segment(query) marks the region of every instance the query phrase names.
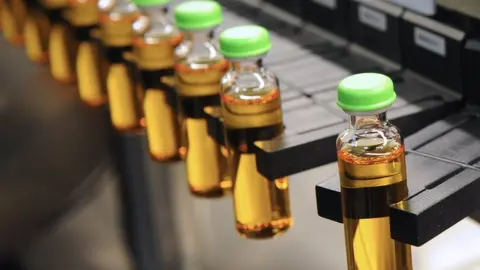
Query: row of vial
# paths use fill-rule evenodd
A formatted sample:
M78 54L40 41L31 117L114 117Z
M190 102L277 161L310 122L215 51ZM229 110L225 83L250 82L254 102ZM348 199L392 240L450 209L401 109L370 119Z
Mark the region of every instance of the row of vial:
M146 132L151 157L158 162L167 162L181 159L185 161L189 186L192 194L201 197L220 197L229 193L233 194L237 230L246 238L269 238L285 232L292 224L289 202L287 177L270 181L257 172L254 146L255 141L272 139L282 135L284 130L279 91L276 77L262 66L262 58L269 50L271 46L267 30L258 26L239 26L224 31L219 38L220 51L214 33L223 20L221 6L213 1L188 1L176 6L174 13L175 25L167 17L167 0L101 0L69 3L72 7L60 9L74 29L74 38L67 24L60 23L51 25L45 34L45 19L40 13L32 15L25 25L25 32L13 38L12 31L4 28L4 35L13 43L19 43L25 38L28 57L37 62L49 62L53 77L59 81L69 83L78 81L80 98L88 105L98 107L108 103L112 124L118 132L131 133ZM221 105L226 142L220 143L208 135L207 109ZM85 39L80 41L78 37L80 31L84 31ZM98 5L98 12L93 12ZM91 19L87 20L86 13Z
M146 129L151 157L161 162L183 159L186 164L188 180L191 192L199 197L218 197L231 192L233 196L237 231L246 238L268 238L284 233L292 224L289 202L287 178L268 180L257 172L254 142L279 138L284 132L279 88L276 77L262 66L262 59L271 47L267 30L257 26L242 26L229 29L220 34L218 50L213 32L222 22L221 7L214 1L189 1L177 6L174 11L175 25L171 24L166 16L168 0L136 0L134 4L126 0L93 0L64 2L59 0L43 3L49 12L32 14L22 28L20 23L19 0L11 0L9 13L2 9L2 23L5 37L13 43L21 43L25 37L28 56L34 61L41 62L49 59L52 75L59 81L69 82L78 81L80 96L85 103L95 107L108 102L113 125L120 132L137 132ZM337 103L349 116L349 126L337 139L338 164L342 190L342 200L347 253L349 269L412 269L410 246L391 240L389 232L388 205L401 203L408 195L403 140L397 128L389 123L385 113L396 97L391 79L379 74L357 74L339 83ZM218 106L223 120L225 142L219 143L209 136L207 122L208 113ZM75 38L69 37L69 28L61 23L50 25L46 16L58 16L59 11L75 29Z

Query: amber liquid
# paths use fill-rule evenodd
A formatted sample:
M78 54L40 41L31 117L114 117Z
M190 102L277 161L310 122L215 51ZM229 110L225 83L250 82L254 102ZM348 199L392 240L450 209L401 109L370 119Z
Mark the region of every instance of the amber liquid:
M162 162L180 160L181 144L179 118L175 110L169 102L169 95L174 93L167 93L168 89L159 89L147 88L145 92L143 103L143 109L145 117L146 128L150 154L153 159ZM178 35L162 41L158 41L153 44L146 43L142 38L134 39L134 52L137 58L137 63L141 69L143 62L138 62L145 59L156 60L148 64L163 66L163 68L173 68L173 50L180 41L182 37ZM168 76L157 79L166 85L173 86L175 78ZM145 51L147 54L140 54ZM165 57L157 57L160 55ZM153 48L155 50L148 50Z
M23 31L25 22L27 15L27 8L24 0L10 0L8 5L5 3L3 3L2 14L1 14L3 33L5 37L11 44L16 45L20 45L24 43L23 35Z
M89 106L94 107L98 107L107 103L106 86L106 72L105 65L101 56L101 48L97 42L83 40L79 43L76 58L76 73L78 82L79 94L82 101ZM68 19L71 24L75 27L93 26L98 24L99 18L99 12L96 0L79 1L73 0L69 0L69 14ZM99 30L95 28L89 31Z
M406 198L408 192L406 181L405 155L403 146L395 143L387 147L380 153L376 152L370 153L363 147L351 147L343 149L338 152L338 163L342 189L342 200L343 204L345 237L347 255L348 269L371 270L407 270L412 269L412 262L410 246L391 239L390 232L390 222L388 214L388 206L399 202ZM370 217L364 213L381 213ZM369 192L365 189L376 189L376 192ZM355 196L357 191L359 196ZM358 213L359 209L363 213Z
M220 197L230 190L232 183L227 171L227 152L224 148L223 152L221 147L208 133L207 121L205 117L200 117L203 112L199 112L199 116L184 115L182 123L185 152L185 159L188 181L191 193L200 197ZM228 67L228 61L220 59L191 64L187 63L180 63L175 65L177 80L177 87L179 94L189 95L193 98L198 98L204 96L219 95L220 87L220 80L225 73ZM199 111L203 108L197 108Z
M84 41L79 44L76 62L76 68L78 81L79 95L82 101L86 104L92 107L99 107L107 102L105 79L104 63L102 63L102 59L100 55L100 48L96 43L88 41Z
M145 126L145 122L141 108L141 104L143 99L142 89L135 82L130 71L125 63L114 63L109 65L107 79L107 91L112 123L115 129L120 132L139 132L143 130Z
M58 81L64 83L72 83L76 81L75 63L75 59L77 48L76 40L70 31L72 30L67 26L61 23L52 25L48 47L49 51L48 55L49 55L50 68L53 78Z
M106 82L109 105L112 123L115 129L120 132L136 132L144 130L145 122L141 106L143 99L142 89L134 79L126 63L108 63L108 69ZM100 13L100 30L102 37L102 41L106 46L113 47L120 47L132 45L133 39L132 24L138 17L140 13L128 14L113 20L106 14Z
M25 43L27 55L31 61L38 63L44 63L48 62L48 43L50 32L50 22L47 16L40 12L34 10L30 12L25 23L24 32Z
M271 104L280 104L280 95L278 89L271 89L266 93L262 93L261 97L251 100L245 100L241 95L222 95L222 104L224 111L240 118L245 117L246 125L250 119L256 128L244 128L240 129L231 127L230 123L225 122L227 144L230 151L229 163L233 184L233 197L237 231L244 237L252 239L260 239L271 238L283 234L292 226L293 222L290 211L288 181L286 177L269 181L257 171L256 162L256 156L253 150L253 141L247 141L246 137L255 137L255 132L269 132L269 129L280 131L269 139L283 135L283 124L280 117L269 123L264 121L264 127L258 127L260 123L256 119L268 119L262 116L276 110L281 110L279 106ZM242 132L250 132L251 136L241 136ZM233 120L232 125L239 124ZM250 95L257 95L253 91Z

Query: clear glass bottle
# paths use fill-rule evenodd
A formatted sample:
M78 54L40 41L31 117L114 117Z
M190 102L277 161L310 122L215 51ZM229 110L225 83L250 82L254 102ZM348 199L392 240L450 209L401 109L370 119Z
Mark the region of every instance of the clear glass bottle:
M405 158L405 151L402 137L399 130L387 120L386 113L389 106L395 101L396 97L391 79L381 74L366 73L351 76L345 79L339 84L337 104L349 115L349 126L337 139L338 170L340 176L348 269L363 269L382 270L386 269L405 270L412 269L410 246L391 239L390 234L389 206L400 202L407 197L408 193Z
M180 158L181 145L179 121L177 113L177 97L173 87L174 75L174 49L182 41L182 36L167 17L167 5L171 0L136 0L135 3L143 15L133 23L134 35L133 50L135 61L142 77L145 94L143 104L150 155L155 160L162 162L176 160Z
M41 2L44 7L50 11L54 11L57 15L62 17L51 21L50 32L48 44L48 49L49 65L52 76L57 81L68 84L74 83L76 81L75 62L77 47L75 38L69 26L63 22L65 8L68 6L67 0L43 0Z
M28 11L27 17L25 23L23 35L25 40L25 49L28 57L31 61L36 63L43 64L48 62L48 46L50 33L51 29L51 25L50 20L46 14L40 10L33 8Z
M229 29L223 32L220 37L220 47L222 52L231 62L231 67L222 80L222 90L221 94L222 114L229 156L229 168L233 183L233 196L237 231L246 238L258 239L274 237L283 233L291 227L293 222L290 211L288 181L287 177L270 181L260 174L256 167L255 142L269 140L282 136L284 129L281 105L280 93L275 75L265 69L262 63L262 58L269 50L271 46L267 30L258 26L242 26Z
M220 5L213 1L188 1L176 7L175 12L175 21L177 26L181 28L184 35L184 41L176 48L175 57L176 87L183 116L182 122L184 143L186 149L185 158L188 182L192 194L202 197L216 197L224 195L232 185L227 170L226 152L208 133L207 121L204 109L209 106L220 106L220 82L229 65L227 60L221 55L216 46L214 36L214 31L222 21L222 14Z
M103 106L107 101L106 90L105 72L102 70L101 49L98 43L93 40L93 31L98 30L99 17L98 0L69 0L69 6L65 13L66 17L75 30L76 38L78 43L78 47L75 62L75 67L80 99L86 104L93 107Z
M124 56L126 52L131 52L133 41L133 31L132 24L140 17L140 13L136 6L128 0L100 0L98 3L100 18L100 32L102 43L105 49L105 55L108 67L107 78L107 90L111 119L113 125L115 129L121 132L138 131L144 129L144 121L142 108L143 96L139 90L132 74L128 67Z
M22 45L24 41L23 34L23 30L25 23L27 15L27 6L25 0L3 0L1 12L2 28L5 39L9 42L14 45Z

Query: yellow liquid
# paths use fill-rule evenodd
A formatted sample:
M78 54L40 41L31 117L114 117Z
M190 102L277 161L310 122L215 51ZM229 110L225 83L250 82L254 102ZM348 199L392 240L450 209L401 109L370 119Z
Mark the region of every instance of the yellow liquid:
M177 115L173 109L168 103L168 99L166 93L157 89L147 89L145 93L144 106L145 117L150 155L155 160L164 162L179 159L179 153L181 146L179 131L179 121Z
M293 223L291 216L288 189L288 178L281 178L273 181L269 181L258 172L256 166L256 158L254 154L243 154L235 152L232 158L234 168L233 175L233 193L236 222L237 231L244 237L252 239L259 239L270 238L281 235L289 229Z
M104 78L102 70L102 60L98 46L98 45L93 42L86 41L79 43L76 65L77 76L78 80L79 94L82 101L88 105L94 107L100 106L106 103L107 101Z
M115 129L121 132L129 132L131 131L136 132L144 128L144 120L139 106L142 100L138 93L141 91L134 84L126 64L122 63L115 63L110 65L107 78L107 82L108 98L112 123Z
M128 68L126 63L108 63L108 67L106 83L108 98L112 124L117 131L122 132L137 132L144 129L145 121L141 107L141 103L143 100L142 88L138 86L138 82L134 81L133 77ZM100 30L102 42L108 47L118 47L131 46L133 41L132 23L141 15L137 12L130 14L124 14L113 19L106 13L100 13Z
M3 13L2 12L4 8L5 3L3 2L6 0L0 0L0 31L2 28L2 19L1 17Z
M76 78L75 66L74 61L76 53L77 46L74 37L71 35L70 30L66 25L60 24L56 24L52 26L50 36L49 45L49 49L50 67L53 78L58 81L64 83L71 83L75 82Z
M24 32L25 43L27 55L31 61L38 63L44 63L48 62L48 40L50 32L50 24L49 19L45 15L40 12L32 11L27 18L25 23Z
M2 13L1 17L4 37L13 45L20 45L24 43L23 34L23 30L27 14L27 8L23 0L10 0L10 5L3 4Z
M270 182L258 172L256 165L256 155L248 148L252 147L253 141L235 142L232 133L240 132L250 124L257 128L260 122L264 128L279 130L283 129L281 114L275 114L276 118L265 118L264 115L280 109L280 97L278 89L272 89L267 93L263 93L261 98L250 100L242 100L237 96L222 94L222 101L223 111L231 114L230 122L225 121L228 147L230 152L229 161L229 167L233 183L233 196L237 230L242 236L252 239L263 239L281 235L293 225L293 220L291 216L288 189L288 178L284 177ZM237 124L233 117L243 117L242 128L236 128ZM256 120L260 118L262 122ZM281 133L275 135L281 136Z
M179 119L177 114L169 103L168 89L156 89L150 88L145 90L145 95L143 103L143 109L145 117L147 135L150 154L153 159L161 162L172 161L180 159L181 145ZM140 37L134 39L134 53L136 57L137 63L140 69L144 68L145 62L153 66L158 65L158 67L163 66L163 68L173 68L173 50L177 44L181 41L181 35L152 44L148 44ZM174 81L172 76L166 76L158 79L166 85L173 86Z
M185 157L189 186L192 194L202 197L217 197L222 196L230 189L232 184L227 172L227 151L222 151L221 146L212 138L208 134L207 120L204 118L194 118L186 115L183 121L183 136L186 140L185 144L186 150ZM225 73L228 67L228 62L224 60L214 60L203 63L196 63L196 69L187 63L180 63L175 66L177 78L177 89L180 94L188 95L192 98L204 96L218 95L220 88L220 80Z
M345 237L347 256L348 269L369 270L407 270L412 269L412 262L410 246L391 239L390 232L390 221L388 215L388 206L402 201L407 195L408 191L406 181L405 155L403 146L397 145L380 155L362 156L355 155L356 149L343 149L338 152L338 163L342 189ZM367 218L355 218L355 211L352 205L348 205L347 201L355 204L355 209L368 209L372 207L380 208L386 215ZM377 202L380 198L374 198L379 194L373 192L362 195L357 198L346 198L353 193L360 192L366 188L378 188L383 189L382 198L389 198L383 205L371 205L373 201Z

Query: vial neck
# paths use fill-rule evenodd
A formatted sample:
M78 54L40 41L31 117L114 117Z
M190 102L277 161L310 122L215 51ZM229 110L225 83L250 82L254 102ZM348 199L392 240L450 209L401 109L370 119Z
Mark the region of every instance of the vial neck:
M140 9L143 14L149 18L149 20L150 24L157 25L165 25L170 24L168 19L167 16L168 8L164 5L157 5L159 6L141 7Z
M194 43L210 43L213 41L214 35L214 30L212 29L208 29L206 30L188 31L184 32L184 39L187 41Z
M350 115L349 119L349 123L351 128L359 130L362 129L382 128L388 123L387 121L386 112L381 112L383 113L368 115L362 116L354 115Z
M114 9L121 9L119 10L127 9L132 6L134 7L135 6L132 2L131 0L115 0L113 1L114 5Z
M244 71L252 72L259 71L264 68L263 67L263 62L262 58L258 57L260 58L255 58L241 59L231 60L231 67L233 71L240 72L246 72Z

